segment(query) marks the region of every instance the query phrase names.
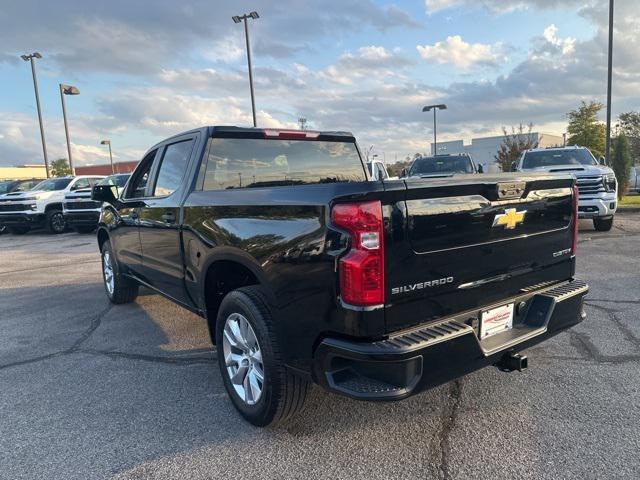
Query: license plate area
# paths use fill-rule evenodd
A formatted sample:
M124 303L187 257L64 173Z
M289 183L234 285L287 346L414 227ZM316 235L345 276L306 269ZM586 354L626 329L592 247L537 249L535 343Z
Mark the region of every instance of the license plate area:
M480 330L480 338L481 340L512 329L513 328L514 310L514 303L509 304L482 311L481 313Z

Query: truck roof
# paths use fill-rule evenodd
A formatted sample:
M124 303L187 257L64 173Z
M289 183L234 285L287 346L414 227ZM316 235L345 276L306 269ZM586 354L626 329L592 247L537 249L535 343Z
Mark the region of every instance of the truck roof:
M206 126L179 133L159 143L163 143L172 138L179 137L186 134L206 131L208 136L212 136L246 138L271 138L307 140L322 140L335 141L356 142L353 133L345 131L324 131L271 128L243 127L224 125Z

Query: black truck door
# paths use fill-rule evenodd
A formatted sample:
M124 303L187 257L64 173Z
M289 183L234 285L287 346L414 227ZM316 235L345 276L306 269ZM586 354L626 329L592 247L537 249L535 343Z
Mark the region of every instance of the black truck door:
M155 288L176 300L188 305L192 303L185 289L184 276L184 268L181 243L180 206L183 183L196 140L196 135L175 138L162 147L156 160L153 175L154 180L149 199L145 199L139 211L139 223L143 257L143 279Z
M133 173L127 189L123 194L119 205L117 226L109 234L119 263L138 276L142 274L142 250L140 240L138 222L139 209L148 192L150 173L159 149L154 149L148 153L138 165Z

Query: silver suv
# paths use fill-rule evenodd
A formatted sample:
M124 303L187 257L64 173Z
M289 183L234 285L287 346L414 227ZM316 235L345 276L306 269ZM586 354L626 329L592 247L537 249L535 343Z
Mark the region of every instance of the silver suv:
M613 220L617 207L617 192L618 184L613 170L608 166L600 164L586 147L572 146L571 147L549 148L538 148L525 151L515 166L515 171L562 172L570 172L575 175L579 192L579 217L593 219L594 228L599 231L607 231L612 228Z

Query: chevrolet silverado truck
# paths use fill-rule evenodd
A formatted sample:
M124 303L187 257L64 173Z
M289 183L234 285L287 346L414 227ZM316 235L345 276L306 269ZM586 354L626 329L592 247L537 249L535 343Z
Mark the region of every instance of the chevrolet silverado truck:
M0 181L0 196L9 193L29 190L42 181L43 180L37 179L24 179L22 180L10 180ZM0 234L4 233L7 230L5 226L0 226Z
M295 131L231 127L206 127L169 138L148 150L118 199L110 186L94 186L93 200L105 202L97 232L106 295L115 304L134 301L142 284L207 320L225 390L239 413L255 426L275 425L300 411L312 381L332 392L359 400L380 401L399 400L491 364L508 371L521 370L529 363L522 351L575 325L584 319L583 300L588 285L575 278L578 192L572 174L542 174L458 175L443 178L372 181L353 137L350 133Z
M616 177L612 169L605 165L601 165L586 147L572 146L553 148L539 148L527 150L523 153L515 169L524 172L547 172L554 173L558 172L571 173L575 175L580 196L578 208L580 218L592 219L595 229L599 231L609 231L612 227L617 206L617 193L618 185Z
M28 191L10 193L0 196L0 227L6 227L9 232L16 234L24 234L33 228L44 227L47 232L58 234L64 232L66 228L62 204L67 193L89 187L104 177L100 176L78 176L74 177L54 177L41 182Z
M97 227L102 205L102 203L91 199L92 187L88 187L69 192L65 196L63 204L63 213L66 225L70 228L79 233L89 233L94 231ZM130 174L114 174L98 181L96 185L110 185L116 187L117 197L129 178Z

